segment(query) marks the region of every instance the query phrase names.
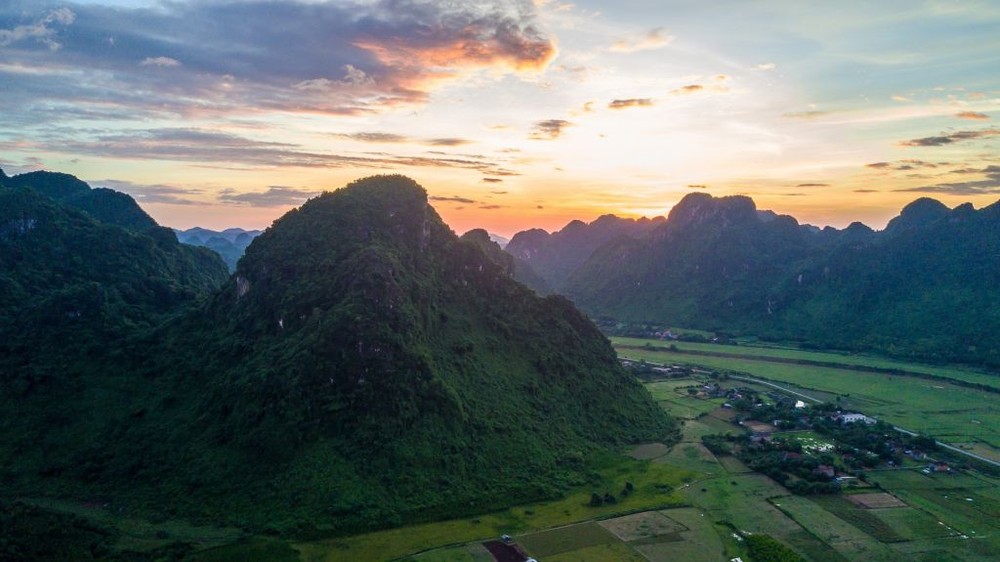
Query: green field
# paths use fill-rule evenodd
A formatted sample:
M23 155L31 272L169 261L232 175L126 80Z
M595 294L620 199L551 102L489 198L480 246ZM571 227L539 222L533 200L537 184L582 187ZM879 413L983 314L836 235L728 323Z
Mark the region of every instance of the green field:
M671 447L655 442L632 447L627 453L636 460L611 456L598 463L601 482L584 485L557 501L522 506L490 514L347 537L296 543L259 539L199 553L199 560L233 560L264 556L279 560L314 562L358 560L404 560L416 562L489 562L493 559L480 543L510 533L529 554L547 562L606 562L715 561L748 556L740 533L759 533L771 536L810 560L826 562L857 560L911 560L915 562L947 560L996 560L1000 546L1000 481L974 473L928 476L917 470L878 470L868 473L869 480L907 503L901 507L865 509L840 496L796 497L767 477L751 471L735 457L713 455L700 442L705 435L743 431L727 420L734 412L720 407L724 399L690 396L688 388L701 386L708 380L703 372L692 378L647 382L646 388L663 409L682 420L682 440ZM832 362L933 374L962 375L970 383L989 376L966 371L950 371L865 357L768 348L732 347L681 343L677 347L694 351L733 350L754 358L719 357L619 347L620 356L660 363L685 364L720 371L742 372L823 400L834 400L872 416L990 453L1000 440L1000 414L992 408L997 395L941 381L824 366L769 362L766 357ZM624 481L634 482L635 492L616 505L589 507L590 492L618 491ZM809 430L787 434L808 446L827 443L823 437ZM754 387L766 394L775 390L765 385L743 381L735 384ZM136 528L136 541L149 536L153 528ZM232 530L219 530L218 540L232 539ZM196 532L179 528L179 536ZM616 338L618 344L635 342Z
M366 560L384 560L411 556L431 549L496 538L503 534L522 535L562 525L587 521L616 514L682 504L682 496L672 491L695 476L692 472L647 461L636 461L623 456L609 455L602 463L599 483L583 486L559 500L523 506L473 518L450 520L333 539L297 543L293 546L300 551L302 562L328 562ZM614 505L589 507L591 493L609 491L617 494L626 481L634 484L634 492ZM449 552L448 556L457 556L456 560L467 560L465 553Z
M841 397L844 407L857 409L869 415L914 431L930 434L945 442L958 443L977 443L1000 449L1000 410L995 406L999 397L993 393L955 385L946 382L896 375L879 374L843 369L769 362L765 359L745 359L699 356L619 347L620 356L637 360L642 359L651 362L682 363L701 366L716 370L739 372L778 383L790 383L806 394L826 399L820 392L831 393ZM671 384L679 385L682 381L672 379Z
M1000 376L968 367L927 365L918 363L907 362L874 356L844 353L813 351L785 348L743 345L728 345L635 338L611 337L611 341L616 348L637 347L651 347L655 349L667 349L674 345L679 352L689 351L718 354L737 355L750 358L774 358L786 360L829 363L846 366L865 367L877 369L889 369L955 379L961 381L991 386L1000 389ZM660 355L663 363L671 363L671 355Z

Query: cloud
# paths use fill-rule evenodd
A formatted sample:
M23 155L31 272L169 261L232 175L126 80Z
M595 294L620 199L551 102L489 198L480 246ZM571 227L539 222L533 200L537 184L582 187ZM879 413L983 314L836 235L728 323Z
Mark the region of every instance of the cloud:
M691 189L707 189L708 187L707 185L703 184L688 184L687 187Z
M870 163L865 165L865 167L876 169L883 169L891 167L891 164L888 162L877 162L875 163Z
M628 99L615 99L608 104L608 108L617 110L634 107L649 107L654 105L654 101L650 98L632 98Z
M168 128L110 134L100 133L85 139L66 139L57 135L36 147L42 150L123 159L179 161L255 169L264 168L358 168L395 169L406 167L452 168L474 170L490 176L505 176L520 175L484 157L432 157L378 153L361 155L309 151L296 144L262 141L231 134L190 128ZM0 142L0 150L6 148Z
M931 147L942 146L958 142L972 140L1000 135L1000 129L993 128L974 131L962 131L934 136L901 141L899 145L910 147Z
M304 188L297 188L286 186L269 186L264 192L237 192L231 189L224 190L218 197L220 202L259 207L272 207L294 205L300 205L308 199L317 196L321 192Z
M184 188L163 184L140 184L123 180L106 179L89 182L93 185L107 187L111 189L129 194L141 204L150 203L181 205L188 205L201 204L202 202L189 198L193 194L200 194L202 190L194 188Z
M879 190L873 189L856 189L852 191L855 193L875 193L879 192Z
M481 181L485 183L500 183L504 181L502 178L484 177Z
M965 111L956 114L955 116L962 119L977 120L989 120L990 116L986 114L978 112L969 111Z
M443 83L486 70L496 74L538 72L556 55L554 42L541 30L536 6L528 0L451 2L418 0L385 0L318 2L311 0L242 0L208 1L180 0L157 3L155 8L81 3L70 9L46 10L28 2L0 2L0 48L4 48L0 76L5 92L0 121L8 125L34 107L117 107L137 121L155 118L238 116L266 112L311 112L338 115L365 115L426 102L431 93ZM148 66L170 66L170 74L148 72ZM73 33L57 33L58 28L72 23ZM51 50L62 48L59 56L37 47L39 43ZM49 118L52 122L66 122L54 111ZM31 80L17 79L24 72L34 73Z
M610 51L618 53L632 53L640 51L660 49L670 44L675 38L671 36L662 28L656 28L637 36L622 38L613 43L610 48Z
M477 204L478 202L474 200L468 198L457 196L445 197L447 196L429 196L428 199L432 201L447 202L452 202L466 204Z
M490 204L488 205L483 205L479 206L479 209L488 210L494 210L504 208L506 207L503 205L494 204Z
M62 44L53 39L57 32L51 25L56 24L67 26L71 25L76 19L75 13L67 8L61 8L49 11L47 15L30 24L18 25L9 29L0 28L0 47L6 47L27 39L33 39L49 48L50 52L61 49Z
M563 133L565 129L574 125L574 124L568 121L559 119L550 119L536 122L529 138L536 140L554 140L559 138Z
M168 57L161 56L157 57L147 57L139 64L142 66L175 67L183 66L178 60Z
M675 89L670 92L673 95L688 95L700 92L704 90L704 86L699 84L692 84L690 85L686 85L680 88Z
M891 96L891 98L894 102L895 101L903 103L912 102L913 100L907 97L900 95L895 95Z
M805 119L805 120L818 118L824 116L828 114L828 112L819 110L809 110L811 111L797 112L791 112L781 115L786 118L797 119Z
M474 141L468 139L458 138L445 138L419 139L403 135L393 133L375 132L358 132L354 133L341 133L333 135L339 138L361 142L369 143L390 144L409 143L448 147L472 144Z
M796 186L797 187L829 187L830 185L831 184L825 183L801 183Z
M948 183L894 190L900 192L914 192L959 195L993 195L1000 194L1000 165L991 165L974 172L985 176L982 180Z
M460 146L470 144L475 142L467 139L457 138L437 138L435 139L428 139L426 143L433 146Z
M337 137L361 142L374 143L402 143L411 141L410 137L393 133L371 132L357 132L359 133L339 134L334 135Z
M758 64L753 67L755 70L764 71L770 71L776 69L776 64L772 62L766 63Z

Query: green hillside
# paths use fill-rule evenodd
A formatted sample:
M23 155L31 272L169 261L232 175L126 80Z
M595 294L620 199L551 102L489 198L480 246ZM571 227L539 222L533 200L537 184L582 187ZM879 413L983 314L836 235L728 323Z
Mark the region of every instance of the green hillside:
M588 478L588 460L595 451L639 440L670 439L677 429L633 378L622 370L607 339L563 297L542 298L511 279L509 270L484 254L481 240L456 238L427 203L426 192L406 177L373 177L319 197L285 215L252 243L231 279L204 305L129 339L113 341L93 353L100 370L78 378L73 386L42 389L16 419L4 418L2 478L19 494L110 498L143 515L223 522L279 532L343 532L487 511L525 501L553 497ZM39 454L28 449L31 443L44 443Z
M715 198L701 193L685 197L671 212L668 221L643 238L614 240L598 249L564 284L564 292L590 314L620 321L687 327L780 340L791 340L818 347L872 351L929 361L961 361L1000 366L1000 301L994 289L1000 279L1000 205L995 204L977 211L967 204L951 209L931 199L916 200L880 233L856 223L842 231L801 226L794 219L757 211L751 199L744 197Z

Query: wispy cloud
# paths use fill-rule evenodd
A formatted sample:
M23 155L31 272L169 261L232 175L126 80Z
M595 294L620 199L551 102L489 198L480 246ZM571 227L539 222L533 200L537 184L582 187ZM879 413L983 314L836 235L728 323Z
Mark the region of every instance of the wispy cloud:
M298 188L286 186L269 186L264 192L237 192L231 189L224 190L218 197L220 202L259 207L273 207L293 205L298 205L310 198L319 195L319 191L303 188Z
M141 184L128 181L111 179L104 179L90 182L94 186L105 187L129 194L141 204L148 203L157 203L179 205L190 205L203 203L189 197L203 192L196 188L185 188L163 184Z
M974 140L993 136L1000 135L1000 129L992 128L973 131L961 131L933 136L901 141L899 145L910 147L931 147L942 146L964 141Z
M631 98L629 99L615 99L608 104L608 108L611 109L617 110L636 107L651 107L656 103L650 98Z
M472 199L467 198L458 196L429 196L428 199L432 201L443 202L451 202L465 204L477 204L478 202Z
M819 118L829 114L830 113L826 111L816 110L809 110L811 111L796 112L792 112L784 113L782 116L786 118L795 119L802 119L807 120Z
M227 133L188 128L168 128L124 133L98 134L85 139L69 140L57 137L38 147L47 150L122 159L161 160L219 164L255 168L340 168L353 167L383 169L397 169L401 167L429 167L469 169L493 176L517 176L517 172L503 168L500 163L480 156L457 157L448 155L430 157L392 154L355 155L307 150L296 144L262 141Z
M408 143L442 147L450 147L467 145L475 142L469 139L453 137L422 139L394 133L376 132L356 132L354 133L342 133L334 134L335 137L350 140L367 143L384 144L395 144Z
M704 90L704 86L699 84L691 84L672 90L670 93L673 95L689 95L700 92Z
M991 195L1000 194L1000 165L991 165L982 169L970 171L985 176L980 180L960 182L942 183L932 185L894 190L901 192L915 192L957 195Z
M140 64L140 66L174 67L178 67L183 65L178 60L168 57L160 56L158 57L146 57Z
M961 119L976 120L989 120L990 116L986 114L978 112L970 111L964 111L956 114L955 116Z
M660 49L670 44L675 38L667 33L664 28L656 28L635 36L621 38L613 43L610 48L610 51L618 53L632 53L640 51Z
M482 70L498 73L537 72L556 55L554 42L542 31L534 4L525 0L502 0L495 2L431 2L420 0L375 0L363 2L317 2L309 0L249 0L205 1L184 0L159 3L153 8L77 4L71 9L47 10L24 2L0 3L0 39L5 67L40 72L33 81L18 80L0 66L0 82L4 83L4 113L18 116L39 105L114 105L137 119L168 116L223 116L270 111L360 115L426 102L431 92L443 82ZM150 72L150 68L170 68L170 74ZM71 24L73 33L61 32ZM61 49L62 56L47 52Z
M772 62L766 63L758 64L753 67L755 70L764 71L770 71L776 69L776 64Z
M562 135L566 128L573 126L574 124L568 121L560 119L550 119L536 122L529 136L530 139L539 140L553 140L557 139Z
M18 25L8 29L0 28L0 47L6 47L28 39L32 39L46 47L51 51L59 50L63 45L54 39L57 34L57 30L53 25L69 26L76 20L76 14L68 8L60 8L50 11L44 16L31 23Z
M801 183L796 186L797 187L829 187L830 185L831 184L825 183Z

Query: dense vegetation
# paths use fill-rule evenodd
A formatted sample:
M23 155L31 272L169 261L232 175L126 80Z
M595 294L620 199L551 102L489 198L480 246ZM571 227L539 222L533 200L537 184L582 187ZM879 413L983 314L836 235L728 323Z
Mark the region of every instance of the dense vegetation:
M843 230L799 225L793 218L757 210L749 197L715 197L695 193L684 198L663 222L641 237L617 237L604 243L554 288L572 298L580 306L599 319L680 326L778 340L796 340L810 347L872 351L927 361L961 361L1000 366L1000 298L992 289L1000 280L1000 203L975 211L969 204L950 209L928 198L913 202L883 231L877 232L857 223ZM534 269L544 271L542 264L533 262Z
M102 296L92 300L102 328L128 320L136 329L89 335L66 323L78 317L55 306L58 330L47 342L80 341L60 353L61 363L49 366L47 384L14 383L29 370L25 363L7 371L0 443L0 476L11 493L93 498L144 516L189 518L299 534L349 531L492 510L524 501L553 497L588 480L590 455L601 449L637 440L671 440L678 428L620 366L610 345L591 322L561 296L542 298L512 279L499 249L475 233L459 240L431 209L422 188L404 177L374 177L319 197L282 217L253 243L226 284L200 305L189 282L217 283L223 264L205 250L179 245L168 230L132 234L23 188L4 190L4 244L16 244L25 265L4 268L6 283L23 292L2 309L11 326L22 319L17 302L38 303L59 294L66 283L43 284L62 268L44 252L59 252L83 285ZM137 255L132 245L208 260L198 272L174 268L161 254ZM55 224L82 245L48 234ZM169 280L160 292L141 283ZM107 307L116 293L127 310ZM24 245L45 233L46 247ZM129 300L128 287L152 300ZM87 304L78 293L59 303Z
M664 222L663 216L652 219L627 219L605 214L589 224L575 219L558 231L550 233L540 229L531 229L517 233L510 241L505 250L515 257L517 267L515 275L518 280L537 291L544 293L561 290L566 279L578 268L601 246L613 240L640 238Z

